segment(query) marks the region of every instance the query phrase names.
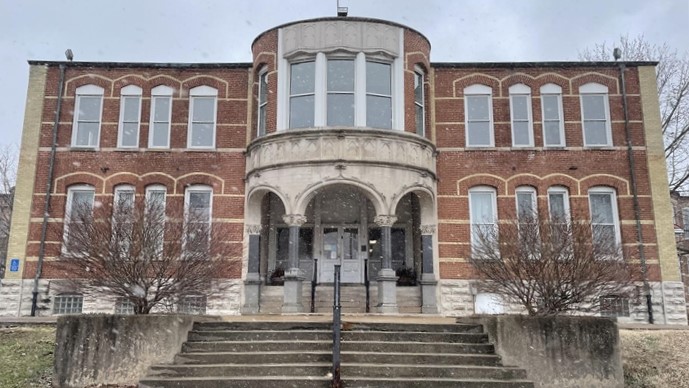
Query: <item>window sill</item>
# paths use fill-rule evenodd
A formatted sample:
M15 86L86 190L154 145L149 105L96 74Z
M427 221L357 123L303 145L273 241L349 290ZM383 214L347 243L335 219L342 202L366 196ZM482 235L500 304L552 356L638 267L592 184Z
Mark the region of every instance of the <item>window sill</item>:
M70 149L70 151L81 152L95 152L99 151L99 148L97 147L76 146L75 146L71 146Z
M468 146L463 149L466 151L494 151L498 149L494 146Z
M594 150L613 151L618 150L618 148L611 145L604 145L600 146L592 145L584 145L583 148L585 150Z

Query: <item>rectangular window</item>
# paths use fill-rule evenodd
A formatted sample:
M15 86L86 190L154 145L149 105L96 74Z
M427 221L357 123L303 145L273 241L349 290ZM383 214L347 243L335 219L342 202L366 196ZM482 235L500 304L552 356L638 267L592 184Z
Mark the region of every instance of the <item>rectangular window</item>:
M593 238L594 243L607 250L616 250L620 242L620 238L619 223L617 214L616 197L614 191L606 188L598 189L594 188L589 191L589 199Z
M562 117L562 98L560 94L541 94L543 125L544 147L565 147L565 142L564 129Z
M327 61L327 126L354 126L355 116L355 102L354 98L355 78L355 64L354 60L333 60L331 59Z
M164 95L152 96L151 118L151 122L149 138L149 148L169 148L170 144L170 134L172 98L171 96Z
M134 304L131 300L124 298L118 298L115 305L115 314L124 315L133 315L134 313Z
M472 247L480 246L481 242L490 239L497 237L497 222L496 199L496 195L494 190L486 188L487 189L473 189L469 191L470 212L471 236Z
M267 69L265 69L259 74L258 97L258 111L257 136L262 136L266 134L266 116L267 112L268 90L268 82L267 80L268 76Z
M213 148L215 145L215 136L216 96L191 96L191 126L190 141L189 148Z
M127 257L133 240L134 206L135 191L133 186L120 186L115 189L113 208L113 238L119 243L120 253L121 257Z
M473 85L465 89L465 105L466 147L492 147L494 144L492 114L491 89L483 85Z
M606 296L600 298L600 310L602 316L613 317L630 317L629 299L625 297L615 296Z
M392 79L391 64L385 63L366 61L366 126L368 127L389 129L392 128Z
M683 226L685 238L689 238L689 208L684 208L682 209L683 221Z
M537 216L536 197L536 192L531 188L518 188L516 192L517 212L517 216L520 223L525 222L534 222Z
M205 295L187 295L181 297L178 304L177 308L179 313L183 314L202 315L206 314L207 299Z
M139 141L140 114L141 100L141 95L122 95L121 97L120 114L118 147L123 148L134 148L138 147Z
M608 88L604 85L593 83L588 83L579 88L583 127L584 145L592 147L607 146L611 146L612 142L608 96Z
M568 193L566 189L554 188L548 189L548 201L550 220L554 223L561 223L569 221L569 206Z
M145 245L156 248L154 254L157 258L162 256L164 245L166 197L166 190L164 186L155 185L146 188L146 224L148 228L148 233L146 233L146 240L152 242Z
M512 127L512 131L513 147L533 147L533 134L531 118L531 98L530 94L511 94L510 99Z
M103 94L103 89L93 85L87 85L77 89L74 128L72 138L72 146L77 147L87 147L94 148L98 146L101 121Z
M289 98L290 105L289 110L289 128L306 128L314 126L315 81L315 61L304 62L292 64L290 68L290 85L289 89L290 93Z
M425 104L424 81L424 75L421 71L417 70L414 74L414 91L415 113L415 117L416 133L421 136L425 136Z
M83 307L83 296L79 295L57 295L54 300L53 310L53 314L78 314L82 313Z
M209 253L210 243L211 216L212 202L212 189L209 187L202 186L200 187L192 187L186 190L185 207L186 211L185 236L185 250L188 254L199 255L205 255Z
M91 216L93 207L95 192L94 188L90 186L76 186L68 189L67 201L66 205L65 214L63 242L65 251L69 252L73 252L81 250L83 251L86 238L83 234L85 232L83 226L84 220Z

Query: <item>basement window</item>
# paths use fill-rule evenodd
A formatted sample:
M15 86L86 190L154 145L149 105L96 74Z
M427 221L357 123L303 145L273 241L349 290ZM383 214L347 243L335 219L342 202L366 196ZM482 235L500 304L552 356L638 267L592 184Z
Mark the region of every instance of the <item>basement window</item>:
M611 317L630 317L629 298L615 295L610 295L608 296L601 297L600 306L600 311L602 316Z
M53 314L78 314L82 313L83 305L83 296L76 294L63 294L55 297L53 309Z
M207 299L205 295L185 295L180 298L178 304L177 309L178 313L185 314L198 315L202 315L206 314L206 309Z
M131 300L124 298L118 298L118 299L115 306L115 314L124 315L133 315L134 313L134 304Z

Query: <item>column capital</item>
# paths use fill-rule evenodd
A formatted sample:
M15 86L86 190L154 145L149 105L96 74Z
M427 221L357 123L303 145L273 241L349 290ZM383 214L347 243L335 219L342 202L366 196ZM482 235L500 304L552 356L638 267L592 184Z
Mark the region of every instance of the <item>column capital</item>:
M307 220L306 216L298 214L287 214L289 215L284 215L283 218L284 222L289 226L296 226L301 227Z
M249 224L245 225L245 230L247 234L252 235L256 235L260 234L263 227L262 225L258 224L259 225L253 224Z
M436 230L436 225L434 224L427 224L425 225L420 225L420 231L422 235L431 235L435 234Z
M390 227L397 221L397 217L393 215L379 215L374 218L374 221L378 226L383 227Z

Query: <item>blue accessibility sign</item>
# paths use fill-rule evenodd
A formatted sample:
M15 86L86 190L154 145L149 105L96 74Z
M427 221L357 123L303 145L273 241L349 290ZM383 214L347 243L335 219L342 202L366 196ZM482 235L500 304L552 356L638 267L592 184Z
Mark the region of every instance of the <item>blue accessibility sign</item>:
M20 261L18 258L14 258L10 260L10 272L17 272L19 271L19 267Z

